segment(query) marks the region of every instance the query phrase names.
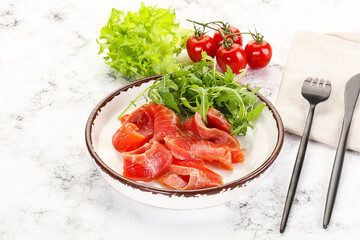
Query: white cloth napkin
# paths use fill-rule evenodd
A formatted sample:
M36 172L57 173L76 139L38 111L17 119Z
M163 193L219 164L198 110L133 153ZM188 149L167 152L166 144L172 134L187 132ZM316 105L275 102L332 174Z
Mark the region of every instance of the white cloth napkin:
M288 56L283 75L276 102L276 106L282 118L286 130L297 135L302 135L309 108L307 100L302 97L301 92L302 84L307 77L312 77L323 78L331 81L331 94L328 100L317 105L310 135L310 139L332 145L337 146L341 130L345 106L344 105L344 91L346 82L354 75L360 72L360 33L341 33L321 34L310 32L301 31L295 33ZM360 152L360 100L358 100L353 117L346 148Z

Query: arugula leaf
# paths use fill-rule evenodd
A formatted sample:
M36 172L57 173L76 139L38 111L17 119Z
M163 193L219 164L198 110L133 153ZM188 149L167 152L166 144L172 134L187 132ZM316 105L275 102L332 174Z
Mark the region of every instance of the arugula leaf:
M265 106L265 104L262 104L258 106L251 111L246 114L244 118L244 121L241 121L235 122L232 124L231 131L234 135L237 135L241 133L242 135L246 135L247 128L250 127L253 129L254 128L252 124L250 123L255 121L255 119L259 117L261 112Z
M207 123L207 112L211 104L208 99L208 92L207 94L208 89L194 85L192 85L189 89L194 91L197 92L198 96L196 99L196 109L200 114L204 122Z
M99 39L106 40L103 42L96 40L100 46L99 54L103 53L107 48L107 54L104 58L107 64L125 77L136 75L139 77L146 77L155 75L175 72L179 70L179 65L173 58L174 54L179 54L186 46L187 39L193 34L193 30L180 28L178 23L175 22L175 10L159 8L154 6L146 7L143 2L138 12L127 12L126 16L123 11L113 9L110 17L106 26L101 29Z
M168 107L177 113L180 113L180 111L175 100L173 93L174 92L178 90L178 86L173 82L171 81L167 75L165 75L163 79L159 82L157 84L150 86L148 94L149 98L153 100L154 102L158 104L162 104Z
M265 106L255 93L261 88L256 88L252 91L248 91L248 86L244 87L236 83L234 79L235 75L230 68L223 74L216 71L215 66L211 69L208 67L215 64L212 58L208 56L203 52L203 60L190 65L184 64L177 73L167 74L157 80L144 92L153 102L164 105L176 112L184 115L188 117L193 116L195 112L199 112L204 122L207 123L207 112L210 107L217 109L228 121L231 125L231 132L235 135L241 134L246 135L248 127L253 128L252 123L259 117L261 112Z

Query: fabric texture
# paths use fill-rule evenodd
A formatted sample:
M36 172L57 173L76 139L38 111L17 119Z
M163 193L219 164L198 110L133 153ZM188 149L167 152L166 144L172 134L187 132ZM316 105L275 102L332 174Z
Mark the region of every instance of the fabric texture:
M345 108L344 101L344 92L346 82L354 75L360 73L360 33L338 33L320 34L312 32L299 31L295 33L292 41L275 105L281 116L286 130L290 132L301 136L304 128L309 109L309 103L301 94L301 90L304 80L309 77L323 79L331 81L331 94L328 100L317 105L310 134L310 139L334 146L337 146L340 135ZM353 117L346 148L360 152L360 100L358 100Z

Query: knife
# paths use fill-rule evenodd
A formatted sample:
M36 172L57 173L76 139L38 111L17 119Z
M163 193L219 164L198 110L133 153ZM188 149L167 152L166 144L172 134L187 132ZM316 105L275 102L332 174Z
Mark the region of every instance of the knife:
M329 185L326 202L324 215L323 222L323 228L325 229L328 227L333 209L334 205L342 169L343 164L344 160L345 150L346 145L353 114L360 91L360 73L350 78L346 84L345 89L345 111L344 116L341 133L336 153Z

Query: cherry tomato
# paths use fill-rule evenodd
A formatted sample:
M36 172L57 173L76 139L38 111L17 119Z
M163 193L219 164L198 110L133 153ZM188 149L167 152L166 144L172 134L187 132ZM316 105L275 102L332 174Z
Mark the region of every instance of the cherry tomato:
M228 49L224 46L223 45L217 50L216 55L217 62L220 67L223 71L227 71L227 64L231 68L234 73L239 74L240 70L245 68L247 64L247 59L245 51L242 48L239 44L234 44Z
M223 40L223 38L219 32L220 31L216 31L213 37L219 48L222 44ZM241 46L243 45L243 41L241 35L242 34L233 37L233 43L236 43L240 45ZM234 33L240 33L240 31L236 28L232 26L230 26L231 31ZM232 37L230 36L228 36L227 39Z
M192 61L196 62L202 60L202 57L201 52L204 51L206 52L209 57L210 55L213 59L214 58L216 54L217 46L214 40L214 39L207 35L202 35L199 40L195 35L191 37L190 37L187 42L187 46L186 44L188 54Z
M248 64L250 67L255 69L258 68L262 68L266 66L267 66L271 59L272 55L272 49L269 43L264 40L263 41L262 43L259 43L254 40L252 40L246 45L245 50L247 56Z

